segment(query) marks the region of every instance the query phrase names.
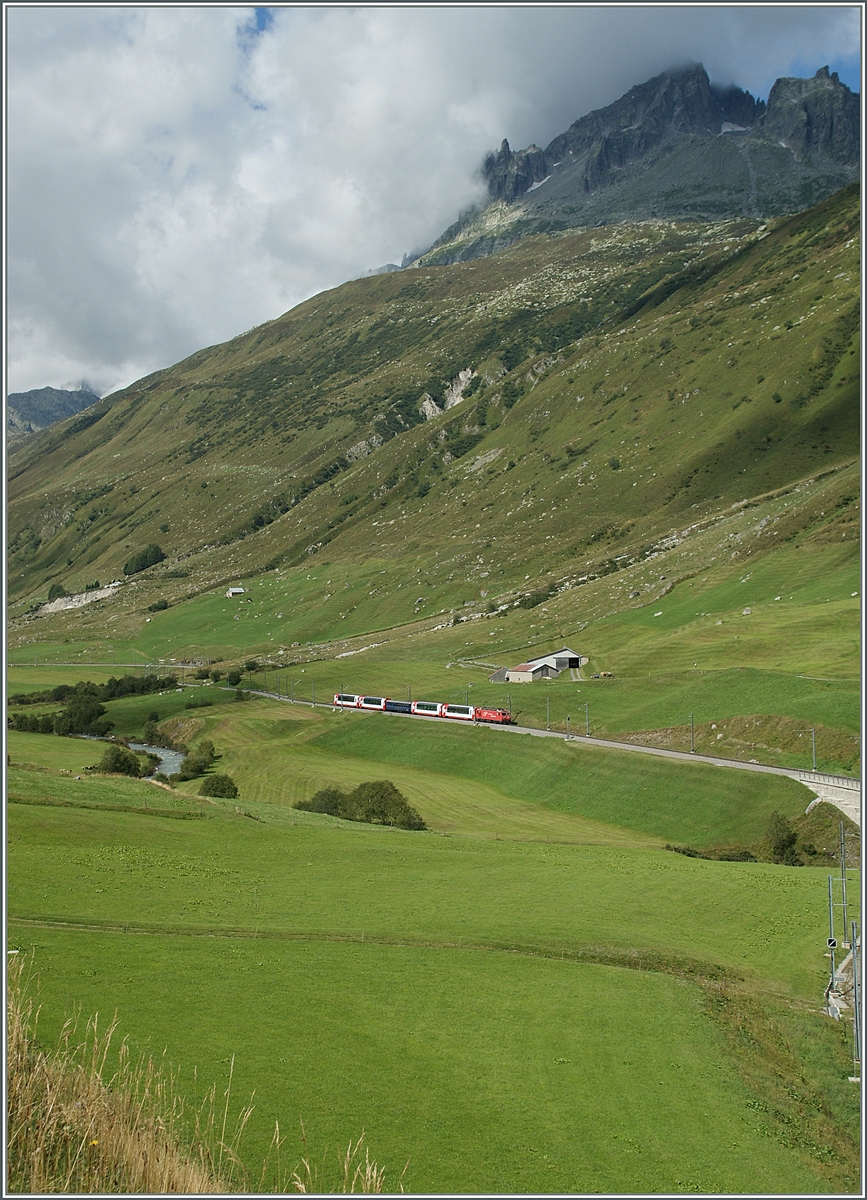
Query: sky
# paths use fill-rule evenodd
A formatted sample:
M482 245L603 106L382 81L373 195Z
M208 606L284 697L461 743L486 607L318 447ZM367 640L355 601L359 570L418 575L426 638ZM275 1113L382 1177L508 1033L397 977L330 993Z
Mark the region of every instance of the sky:
M861 8L856 5L771 4L358 6L6 5L6 180L7 392L86 384L102 395L277 316L312 295L429 246L467 207L484 199L478 172L483 157L506 137L514 149L547 143L583 114L612 102L633 86L672 66L703 61L713 83L734 83L765 99L777 76L812 75L826 63L855 91L860 91Z

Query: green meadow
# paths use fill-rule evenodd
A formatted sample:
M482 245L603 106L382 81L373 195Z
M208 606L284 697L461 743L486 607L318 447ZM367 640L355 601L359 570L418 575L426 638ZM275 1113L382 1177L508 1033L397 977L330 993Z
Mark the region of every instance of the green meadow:
M275 1117L289 1137L287 1156L298 1149L301 1119L317 1156L363 1130L372 1153L387 1166L386 1191L401 1178L405 1190L425 1192L698 1192L807 1194L831 1189L809 1167L809 1157L785 1145L760 1102L739 1078L723 1033L708 1014L699 985L664 975L483 949L255 939L68 932L12 926L20 946L33 945L43 973L42 1004L55 1013L74 1002L108 1015L116 1008L135 1047L147 1047L174 1063L187 1090L212 1078L224 1084L234 1055L234 1096L245 1098L256 1089L248 1146L253 1175L266 1152ZM43 1016L45 1034L57 1023Z
M219 706L193 710L195 738L208 736L242 792L238 801L199 801L197 780L170 791L140 780L72 775L98 759L98 744L38 734L9 733L8 900L10 946L31 953L40 988L42 1037L51 1038L72 1010L118 1015L132 1047L171 1060L184 1094L194 1099L214 1080L223 1088L234 1056L233 1105L256 1093L243 1159L256 1179L276 1122L291 1136L285 1154L299 1156L301 1120L315 1153L332 1152L362 1131L390 1186L424 1192L779 1192L793 1195L855 1190L857 1178L857 1114L846 1029L821 1014L827 898L826 870L687 858L664 850L663 842L749 842L760 836L773 808L796 817L810 796L793 780L618 754L590 745L258 699L237 704L232 691ZM392 778L423 815L430 831L411 833L295 811L291 802L327 784L349 786L369 778ZM120 727L134 722L158 695L109 702Z

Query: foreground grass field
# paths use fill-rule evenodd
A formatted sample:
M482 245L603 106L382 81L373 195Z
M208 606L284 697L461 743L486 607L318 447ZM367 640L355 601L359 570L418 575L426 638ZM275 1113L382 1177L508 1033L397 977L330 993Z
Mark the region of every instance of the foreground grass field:
M656 974L485 951L234 939L85 934L12 928L21 942L34 943L43 974L43 1003L55 1014L71 1002L124 1014L123 1027L137 1045L168 1054L189 1090L194 1076L225 1081L233 1054L238 1101L257 1091L247 1151L255 1175L277 1117L297 1149L298 1120L303 1118L316 1152L361 1129L392 1186L407 1163L404 1185L409 1190L457 1192L762 1192L806 1194L831 1189L808 1166L809 1157L787 1145L753 1093L740 1081L721 1029L708 1013L699 985Z
M191 743L208 736L241 789L238 801L201 802L195 779L170 792L143 781L74 775L100 755L98 744L38 734L10 734L7 872L10 946L31 953L41 979L42 1029L49 1040L72 1008L118 1015L134 1049L166 1055L178 1069L179 1089L193 1102L212 1081L224 1088L232 1055L237 1106L257 1093L243 1158L257 1179L277 1120L300 1158L299 1119L303 1119L315 1154L361 1135L393 1187L408 1161L403 1186L420 1192L713 1192L806 1194L857 1191L858 1119L847 1026L824 1017L827 870L688 858L662 849L664 841L746 844L761 836L770 812L803 813L810 793L790 779L631 756L577 743L264 700L235 704L232 693L201 689L226 703L174 713L192 692L111 702L120 728L132 730L151 704L188 720ZM426 834L355 824L292 809L293 801L329 783L347 787L370 778L392 778L429 823ZM850 873L850 909L856 918L857 875Z

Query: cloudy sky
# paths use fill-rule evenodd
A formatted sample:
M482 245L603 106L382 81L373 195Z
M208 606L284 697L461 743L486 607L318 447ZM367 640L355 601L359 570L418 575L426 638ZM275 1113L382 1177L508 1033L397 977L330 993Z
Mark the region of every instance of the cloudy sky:
M860 8L853 5L758 5L379 7L63 6L7 4L7 386L9 391L87 382L102 394L280 314L308 296L429 245L480 193L477 170L484 154L507 136L513 148L547 143L582 114L616 100L628 88L675 64L703 61L713 82L734 82L764 99L778 75L810 75L828 63L853 90L860 90Z

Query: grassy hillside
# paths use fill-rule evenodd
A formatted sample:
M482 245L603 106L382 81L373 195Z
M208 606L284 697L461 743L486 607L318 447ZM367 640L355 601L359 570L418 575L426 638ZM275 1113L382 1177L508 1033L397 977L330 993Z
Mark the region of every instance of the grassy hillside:
M233 628L238 649L320 640L433 617L468 604L498 604L545 586L577 593L562 610L564 623L623 608L636 589L645 604L676 567L752 563L779 547L835 546L857 562L858 352L858 192L848 188L816 209L770 226L630 225L529 240L489 259L359 280L308 301L280 319L140 382L45 435L10 461L10 592L13 645L105 631L127 638L143 634L147 604L164 597L171 605L276 568L286 576L284 616L270 631ZM22 615L58 581L71 592L118 577L130 556L154 541L168 558L131 579L115 600L35 620ZM428 422L417 411L424 393L443 403L449 386L466 367L475 372L460 403ZM313 564L332 584L311 596L302 586Z

